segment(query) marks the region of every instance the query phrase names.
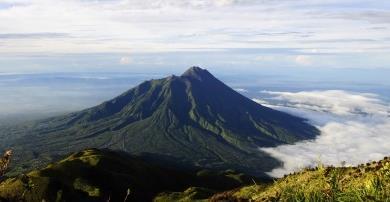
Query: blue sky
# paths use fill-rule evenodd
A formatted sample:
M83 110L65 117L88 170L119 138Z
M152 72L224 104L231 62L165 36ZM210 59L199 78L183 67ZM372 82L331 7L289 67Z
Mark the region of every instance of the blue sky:
M390 68L390 1L376 0L154 0L0 0L0 72L7 73L102 71L142 71L146 68L178 68L197 65L209 68L258 70L276 68L291 70L295 68L360 68L373 70Z

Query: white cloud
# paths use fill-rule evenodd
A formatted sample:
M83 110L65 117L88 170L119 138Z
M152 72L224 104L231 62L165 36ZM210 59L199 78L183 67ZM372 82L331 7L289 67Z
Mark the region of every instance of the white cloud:
M295 93L287 92L269 92L279 104L270 105L268 101L268 106L300 116L307 118L320 129L321 135L314 140L299 142L292 145L284 145L274 148L260 148L264 151L284 162L284 166L269 173L273 176L279 177L287 173L298 170L304 167L317 165L319 161L327 165L339 165L343 160L349 165L354 165L366 162L370 160L377 160L390 155L390 108L389 104L380 100L377 96L372 94L358 93L335 90L333 91L321 91L299 92Z
M235 88L234 90L238 92L244 93L249 91L248 90L241 88Z
M139 0L95 1L73 0L66 1L56 0L28 0L10 1L0 1L13 6L0 9L0 34L18 36L18 38L9 38L2 41L0 53L74 53L97 52L160 52L208 49L243 48L291 48L309 50L316 50L316 54L324 51L336 53L354 52L358 50L365 52L380 52L389 51L389 41L385 39L390 35L390 25L383 22L383 15L370 15L371 21L377 19L385 29L370 29L374 26L364 18L351 18L343 14L347 12L357 16L372 9L379 8L386 8L381 1L363 7L356 1L310 1L304 0L288 1L213 0ZM29 36L29 33L60 33L64 34L62 38L20 38L24 36ZM308 56L301 55L295 59L302 64L308 64ZM331 6L340 9L327 9ZM353 41L345 44L346 40ZM347 3L351 8L345 7ZM360 9L351 9L356 7Z
M340 90L327 90L325 91L312 91L292 92L288 92L262 91L263 93L267 93L273 95L273 100L278 100L287 101L286 106L290 107L294 107L302 109L306 109L314 111L327 112L338 115L342 115L346 116L351 115L370 115L370 116L379 115L385 116L389 115L389 106L385 103L379 99L377 95L369 93L362 93L348 92Z
M130 57L126 56L125 57L121 57L119 61L120 64L123 65L127 65L132 63L132 59Z
M270 103L264 100L260 99L255 98L257 99L251 99L254 101L260 104L268 107L272 107L272 105L268 104Z
M214 3L215 1L215 5L220 6L226 6L231 5L236 2L234 1L236 0L215 0Z
M304 65L311 65L312 63L311 57L304 55L299 55L294 58L296 59L294 59L297 64Z

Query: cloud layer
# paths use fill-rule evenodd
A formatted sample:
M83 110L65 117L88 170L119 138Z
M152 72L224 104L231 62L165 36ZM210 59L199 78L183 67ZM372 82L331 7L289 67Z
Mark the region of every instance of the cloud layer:
M210 51L224 53L224 57L215 57L211 60L204 56L198 61L211 61L220 60L232 64L242 63L275 65L288 67L294 66L359 67L371 68L375 67L388 68L390 48L390 2L379 0L370 1L362 0L328 0L324 1L314 0L263 0L259 1L243 0L108 0L0 0L0 54L9 60L9 56L21 55L107 53L126 54L133 53L201 52ZM231 49L237 52L231 53Z
M310 166L316 166L319 162L329 165L340 165L342 161L350 165L354 165L366 162L372 160L378 160L386 156L390 155L390 108L389 104L380 100L379 97L373 94L349 92L337 90L324 91L282 92L266 92L273 96L269 101L261 100L262 104L306 118L320 129L321 135L314 140L300 142L293 145L285 145L274 148L260 148L264 151L284 162L284 166L276 169L268 174L276 177L280 177L288 173Z

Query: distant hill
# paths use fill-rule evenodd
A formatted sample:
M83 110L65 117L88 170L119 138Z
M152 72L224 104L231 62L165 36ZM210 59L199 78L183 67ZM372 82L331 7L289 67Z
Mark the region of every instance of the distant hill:
M108 148L122 151L157 161L164 165L179 166L186 168L200 167L214 169L226 169L231 168L259 176L277 166L281 163L260 151L257 147L272 146L295 142L301 140L313 138L319 133L317 129L309 124L303 119L265 107L245 97L224 84L207 71L198 67L192 67L180 76L172 76L161 79L146 81L113 99L91 108L81 111L17 127L11 127L2 131L3 140L0 144L0 149L11 146L15 151L15 164L20 166L14 172L36 167L57 159L66 154L91 147L98 148Z
M0 201L18 201L40 202L44 199L46 201L70 201L74 202L81 201L124 201L129 189L128 201L138 201L143 202L152 201L160 192L169 191L177 191L181 192L187 189L187 192L204 197L209 197L217 191L221 191L252 183L252 178L232 171L219 172L217 173L204 170L196 173L177 171L179 170L169 169L146 162L138 158L123 153L106 150L87 149L83 151L75 153L64 159L58 162L50 164L46 167L39 170L35 170L17 177L7 179L0 183Z

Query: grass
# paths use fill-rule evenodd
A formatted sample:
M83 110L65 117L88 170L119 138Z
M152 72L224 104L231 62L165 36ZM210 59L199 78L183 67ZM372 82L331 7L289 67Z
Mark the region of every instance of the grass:
M45 198L49 201L144 201L166 202L175 201L185 202L194 201L199 202L208 201L212 202L221 201L259 201L314 202L319 201L332 202L367 201L390 202L390 158L387 157L380 161L375 161L353 167L337 167L320 165L314 168L307 168L299 172L290 174L273 182L259 184L255 180L252 185L234 189L250 182L251 178L231 170L220 172L202 170L194 174L182 173L176 170L167 169L146 163L137 158L106 150L88 149L81 152L75 153L56 163L49 164L46 168L29 172L13 178L9 178L0 183L0 200L15 201L41 201Z
M41 169L34 170L30 172L13 177L9 177L0 183L0 201L35 201L40 202L44 199L46 201L151 201L160 193L166 193L159 195L160 201L186 201L198 199L207 199L217 191L229 190L238 187L250 184L251 177L232 170L218 172L203 170L197 172L193 171L186 171L163 167L138 157L128 155L124 153L107 150L91 149L85 149L85 150L75 153L60 161L52 163Z
M258 185L248 186L232 192L227 192L214 195L210 201L218 201L224 199L247 201L286 201L290 202L301 201L307 202L318 201L359 201L364 202L369 201L390 202L390 159L387 157L381 161L368 163L364 165L360 165L355 167L329 167L319 166L315 168L309 168L297 173L291 174L280 179L269 185Z
M181 202L206 202L209 197L213 195L215 191L209 189L197 187L191 187L182 192L164 192L159 194L154 200L154 202L174 202L172 201Z

